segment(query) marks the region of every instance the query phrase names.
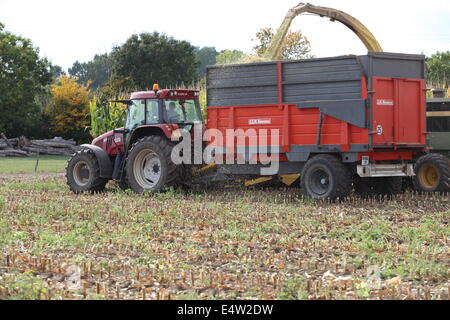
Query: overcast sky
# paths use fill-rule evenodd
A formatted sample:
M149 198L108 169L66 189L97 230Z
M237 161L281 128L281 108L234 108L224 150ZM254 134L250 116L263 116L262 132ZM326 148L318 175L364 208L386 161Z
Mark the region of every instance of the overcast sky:
M0 0L0 22L6 25L7 30L31 39L36 47L40 48L41 55L47 57L55 64L67 69L77 60L84 62L90 60L96 54L110 52L112 47L124 43L129 36L135 33L159 31L180 40L187 40L196 46L215 46L218 50L227 49L236 49L251 53L255 33L262 27L278 28L288 9L296 5L298 0L157 0L41 0L37 1L13 0ZM385 51L407 53L424 53L428 55L437 51L450 50L450 0L444 0L309 0L316 5L327 6L347 12L362 22L375 36ZM364 54L366 49L356 36L340 23L309 15L303 15L296 18L290 30L301 29L311 42L312 53L319 57L347 54Z

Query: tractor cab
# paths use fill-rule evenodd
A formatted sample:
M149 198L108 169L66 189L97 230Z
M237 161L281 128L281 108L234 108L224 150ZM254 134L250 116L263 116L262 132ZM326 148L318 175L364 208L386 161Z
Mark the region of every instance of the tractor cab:
M199 102L199 92L195 90L159 90L159 86L155 84L153 91L133 92L129 100L114 100L110 102L124 103L128 105L128 110L125 122L124 127L104 134L95 139L92 144L100 147L106 151L109 155L117 153L118 149L124 152L142 135L148 135L151 130L152 135L156 133L171 139L172 133L179 129L188 131L190 132L195 124L202 124L202 115ZM111 151L102 143L109 138L122 143L111 145Z
M141 125L170 124L178 124L182 125L200 123L202 122L200 109L198 99L198 91L184 90L162 90L158 91L136 92L131 95L125 129L132 130Z
M123 133L127 135L125 142L133 142L129 139L133 137L135 132L139 130L151 127L159 127L170 139L170 132L179 129L190 131L195 124L202 123L202 119L199 101L199 92L192 90L161 90L155 85L154 91L137 92L132 94L128 104L128 111Z

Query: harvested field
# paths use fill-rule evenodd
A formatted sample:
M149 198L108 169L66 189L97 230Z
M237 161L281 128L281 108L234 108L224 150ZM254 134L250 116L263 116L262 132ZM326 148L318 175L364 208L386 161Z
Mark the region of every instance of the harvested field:
M342 203L315 202L302 197L298 189L269 190L212 190L190 193L176 189L162 194L141 196L122 191L111 183L106 193L94 195L73 195L65 184L64 174L0 174L0 299L338 299L449 299L450 235L449 223L450 203L448 195L422 195L407 193L392 200L364 200L354 197Z

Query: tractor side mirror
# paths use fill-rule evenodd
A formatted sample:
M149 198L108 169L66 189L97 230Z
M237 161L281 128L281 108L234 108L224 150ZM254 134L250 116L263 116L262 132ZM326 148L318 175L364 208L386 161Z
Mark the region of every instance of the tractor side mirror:
M113 132L115 134L127 134L131 131L128 129L114 129Z
M130 100L111 100L108 102L115 103L122 103L127 105L128 106L134 103Z

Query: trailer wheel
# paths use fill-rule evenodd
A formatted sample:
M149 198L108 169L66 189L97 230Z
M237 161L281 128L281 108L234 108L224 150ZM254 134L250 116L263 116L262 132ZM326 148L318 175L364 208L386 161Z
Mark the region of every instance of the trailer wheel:
M384 185L382 178L362 178L358 176L356 176L353 183L354 185L355 192L362 198L368 198L382 194Z
M402 180L402 190L403 192L407 190L412 190L414 189L413 178L411 177L404 177Z
M94 193L103 191L108 180L100 177L100 168L96 157L90 150L86 149L76 152L70 159L66 171L66 175L67 183L71 191L75 193L89 192Z
M126 171L127 180L130 187L133 191L140 194L146 191L153 192L158 192L163 190L168 187L173 186L179 182L181 170L180 166L173 163L171 159L173 144L163 137L157 136L149 136L141 139L134 143L131 149L127 160Z
M355 191L360 197L364 198L368 198L378 196L391 196L396 195L401 193L403 188L403 181L401 177L390 177L368 178L363 178L356 176L353 183Z
M416 175L413 179L414 186L417 190L425 192L450 192L450 160L442 155L437 153L430 153L419 158L415 165L414 169Z
M403 190L403 178L401 177L388 177L384 178L381 178L385 180L384 185L385 191L384 189L383 195L391 196L401 194Z
M351 192L352 181L350 172L340 160L333 156L329 155L317 155L309 160L303 169L301 176L301 186L304 194L318 200L325 199L333 200L337 198L344 198Z

